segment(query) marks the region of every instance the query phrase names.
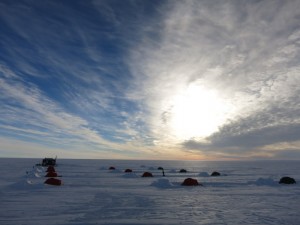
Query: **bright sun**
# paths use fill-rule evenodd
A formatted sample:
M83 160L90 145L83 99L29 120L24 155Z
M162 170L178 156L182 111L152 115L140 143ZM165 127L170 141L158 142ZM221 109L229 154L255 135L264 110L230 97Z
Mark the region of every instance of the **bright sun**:
M200 138L204 138L217 131L220 125L225 123L229 115L233 109L232 105L220 97L217 91L207 89L203 87L196 84L191 84L184 92L174 97L172 103L173 107L172 108L171 119L170 123L171 129L171 133L177 137L177 138L186 140L195 137Z

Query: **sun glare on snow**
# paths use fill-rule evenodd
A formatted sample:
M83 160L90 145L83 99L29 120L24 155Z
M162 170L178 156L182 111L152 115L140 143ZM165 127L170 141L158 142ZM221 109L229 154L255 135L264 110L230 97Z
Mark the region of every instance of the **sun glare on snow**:
M218 127L225 123L233 109L232 105L225 100L221 98L217 91L207 89L203 87L196 84L191 84L184 92L175 96L173 100L173 104L170 128L171 128L171 133L180 139L199 138L204 138L210 135L218 130Z

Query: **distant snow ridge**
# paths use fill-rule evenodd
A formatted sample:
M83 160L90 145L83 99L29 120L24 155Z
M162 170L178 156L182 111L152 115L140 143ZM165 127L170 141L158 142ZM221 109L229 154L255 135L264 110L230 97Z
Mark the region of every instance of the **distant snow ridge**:
M271 178L258 178L257 180L253 182L254 181L249 181L248 184L252 184L260 186L264 185L271 186L275 186L279 184Z
M160 188L169 188L173 187L173 186L168 179L162 178L160 179L159 179L151 183L153 184L149 185L152 186Z

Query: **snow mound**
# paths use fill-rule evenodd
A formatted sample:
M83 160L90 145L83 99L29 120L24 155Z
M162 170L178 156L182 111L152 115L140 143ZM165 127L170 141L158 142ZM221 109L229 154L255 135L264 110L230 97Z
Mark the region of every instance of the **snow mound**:
M37 172L32 171L28 172L27 170L26 174L27 175L23 177L26 178L39 178L42 176Z
M168 179L162 178L163 179L159 179L151 183L153 184L149 185L152 186L159 188L169 188L173 187L173 186Z
M43 168L40 168L36 167L36 171L41 173L42 171L43 173Z
M279 184L271 178L258 178L257 180L253 182L254 181L249 181L248 184L252 184L260 186L266 185L269 186L275 186Z
M126 178L138 178L139 176L134 173L126 173L121 177Z
M30 189L40 188L44 185L43 184L35 182L31 181L33 180L25 179L27 180L22 180L15 183L11 185L10 184L10 188L19 190Z
M200 172L198 175L198 176L203 177L209 177L210 175L206 172Z
M37 173L34 173L34 176L38 178L42 176L41 175Z

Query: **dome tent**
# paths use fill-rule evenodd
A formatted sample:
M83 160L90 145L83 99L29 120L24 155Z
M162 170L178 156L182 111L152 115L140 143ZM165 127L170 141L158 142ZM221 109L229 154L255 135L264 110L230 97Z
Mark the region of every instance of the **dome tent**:
M144 172L142 176L143 177L153 177L152 173L148 172Z
M211 176L220 176L221 174L219 172L215 171L213 172L212 172Z
M180 185L187 186L196 186L200 185L196 179L190 178L186 178L182 184Z
M294 178L288 177L282 177L279 182L279 184L296 184L296 182Z

